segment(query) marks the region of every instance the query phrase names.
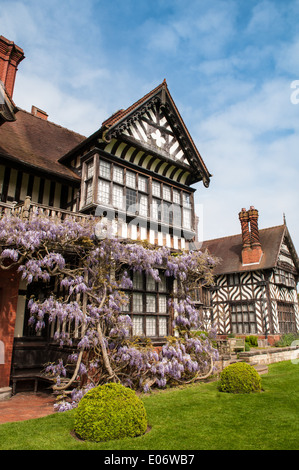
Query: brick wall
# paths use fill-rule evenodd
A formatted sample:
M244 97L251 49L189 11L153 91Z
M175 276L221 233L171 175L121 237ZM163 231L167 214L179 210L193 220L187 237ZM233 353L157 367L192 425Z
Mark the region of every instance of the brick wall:
M9 386L12 353L14 337L14 332L16 316L18 296L19 282L20 278L15 269L6 271L0 270L0 341L2 341L4 345L4 364L0 364L0 388Z

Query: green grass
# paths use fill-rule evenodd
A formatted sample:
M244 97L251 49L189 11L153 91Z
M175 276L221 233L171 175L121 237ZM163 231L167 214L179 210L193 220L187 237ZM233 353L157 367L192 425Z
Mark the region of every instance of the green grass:
M74 411L54 414L46 417L22 422L0 424L0 450L7 450L159 450L299 450L299 366L288 361L270 365L268 374L262 376L263 392L251 394L227 394L218 391L216 382L157 392L142 398L145 405L151 430L143 436L101 443L81 442L70 435L74 425Z

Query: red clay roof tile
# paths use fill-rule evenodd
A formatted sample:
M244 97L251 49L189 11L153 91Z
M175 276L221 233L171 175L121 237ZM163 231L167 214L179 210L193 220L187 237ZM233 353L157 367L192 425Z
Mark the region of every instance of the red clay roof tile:
M0 155L15 161L64 178L78 180L79 178L75 172L58 161L60 157L76 146L86 138L83 136L51 122L37 117L25 111L18 108L16 114L16 121L3 123L0 127Z

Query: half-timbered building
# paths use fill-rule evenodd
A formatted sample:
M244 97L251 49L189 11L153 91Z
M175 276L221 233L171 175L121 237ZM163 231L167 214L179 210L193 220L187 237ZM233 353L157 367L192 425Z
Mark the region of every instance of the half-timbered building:
M134 241L146 240L150 243L175 249L188 249L190 242L195 239L197 219L194 208L194 183L202 182L208 188L211 176L183 121L170 93L165 80L157 87L126 109L121 109L108 118L95 133L87 138L50 121L46 112L33 105L30 113L17 107L12 99L14 82L18 65L24 58L23 50L1 35L0 40L0 209L1 213L13 210L22 213L40 212L52 217L86 217L90 214L104 218L117 237ZM8 385L12 352L28 350L32 357L44 350L54 332L50 330L45 333L46 337L37 336L28 323L28 312L26 307L30 293L23 282L19 282L17 273L11 272L8 276L0 273L1 316L0 321L0 338L4 350L0 386ZM133 334L148 336L156 343L172 332L168 309L168 298L169 288L165 279L159 285L142 275L135 273L133 281L134 291L126 313L131 314L133 321ZM40 296L44 295L45 286L41 286ZM39 287L35 286L35 294Z
M298 298L296 289L299 273L299 263L297 254L288 229L285 223L279 226L262 229L258 229L258 211L252 206L248 211L243 208L239 215L241 223L241 234L205 241L199 249L208 251L219 258L220 264L216 266L214 286L209 291L210 308L205 309L209 321L215 324L220 335L234 334L238 336L256 335L261 338L266 338L271 345L284 333L297 333L299 329Z
M103 218L117 237L132 241L145 240L152 244L179 250L197 249L206 250L223 260L216 269L215 285L212 290L202 290L196 301L202 311L204 321L217 324L219 334L254 334L271 336L288 331L299 331L296 289L299 269L296 252L286 225L258 231L256 211L241 211L242 234L204 242L202 247L197 245L197 217L194 206L194 184L202 182L207 189L211 176L176 106L165 81L126 109L121 109L104 121L99 129L89 137L84 136L51 122L46 112L35 106L28 112L17 107L12 98L17 68L24 58L24 50L0 35L0 214L11 211L28 216L36 212L63 219L67 217L86 218L91 214ZM24 367L45 363L53 352L52 343L53 329L48 329L39 337L28 324L27 302L33 290L42 298L45 294L45 286L31 285L29 289L14 271L0 273L0 395L11 384L11 365L19 362ZM161 275L162 281L159 285L142 274L135 273L133 279L134 288L126 311L133 319L132 334L150 337L157 344L172 332L170 313L168 309L169 281Z

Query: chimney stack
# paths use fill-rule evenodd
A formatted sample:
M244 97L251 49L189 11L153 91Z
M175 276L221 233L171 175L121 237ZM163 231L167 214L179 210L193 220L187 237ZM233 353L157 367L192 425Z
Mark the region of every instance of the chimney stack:
M31 111L31 115L32 114L44 120L47 120L48 118L48 114L44 111L40 109L35 106L32 105Z
M239 214L239 219L241 223L242 235L242 265L255 264L259 264L263 254L262 250L259 236L258 221L258 210L255 209L254 206L250 206L250 208L247 212L244 207ZM250 225L250 232L249 229L249 223Z
M17 68L20 62L25 58L23 50L17 46L11 41L0 35L0 80L2 81L9 96L12 98L14 87Z

